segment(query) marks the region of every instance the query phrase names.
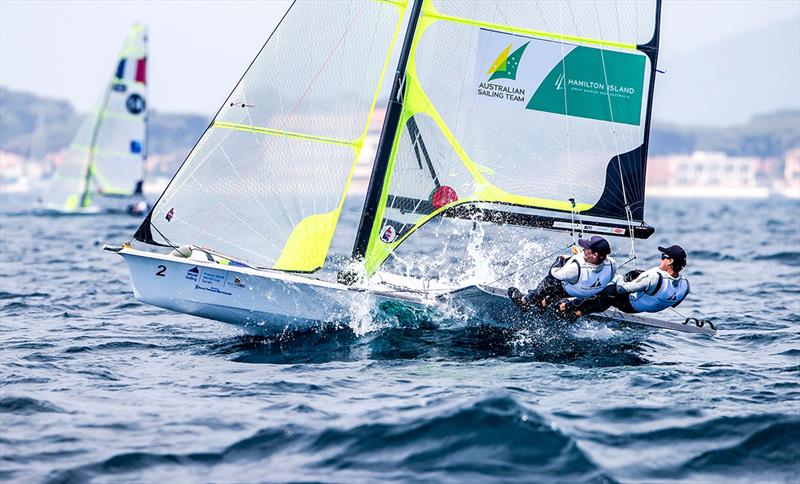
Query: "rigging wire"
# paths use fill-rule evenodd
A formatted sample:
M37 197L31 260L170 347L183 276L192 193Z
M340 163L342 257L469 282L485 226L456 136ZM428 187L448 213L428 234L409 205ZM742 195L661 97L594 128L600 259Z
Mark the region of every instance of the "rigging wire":
M570 248L571 244L556 250L511 272L504 274L501 277L483 285L490 286L500 281L518 273L525 269L542 262L553 256L561 253ZM380 293L406 293L427 294L439 292L444 293L452 291L454 287L433 288L427 287L421 290L408 288L386 291L380 291Z
M620 148L616 137L611 137L614 141L618 171L620 176L620 183L626 215L627 222L630 241L629 259L626 264L632 260L636 260L635 241L633 225L633 216L627 196L623 172L621 164ZM609 115L613 124L614 118L613 107L609 87L607 69L605 59L605 49L599 48L603 72L607 98L608 102ZM598 12L596 3L595 8L598 20L600 18L599 11Z

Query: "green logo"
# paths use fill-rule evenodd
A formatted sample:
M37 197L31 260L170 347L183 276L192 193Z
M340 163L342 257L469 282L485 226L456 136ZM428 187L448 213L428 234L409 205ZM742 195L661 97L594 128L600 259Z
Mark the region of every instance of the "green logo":
M644 84L645 58L644 54L635 54L578 46L563 58L550 72L536 90L527 105L527 109L625 124L640 125Z
M513 44L509 44L494 61L486 74L490 76L488 81L499 79L508 79L515 80L517 71L521 57L529 43L529 42L516 49L513 53L509 54Z

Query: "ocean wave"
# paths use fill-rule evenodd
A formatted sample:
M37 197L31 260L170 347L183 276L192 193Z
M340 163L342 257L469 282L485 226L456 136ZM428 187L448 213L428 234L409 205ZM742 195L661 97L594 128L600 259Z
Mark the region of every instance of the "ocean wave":
M48 402L27 397L19 397L10 396L0 398L0 413L8 413L25 415L29 415L39 413L63 413L66 411L59 407Z
M208 480L235 480L242 477L228 465L269 467L268 479L281 481L301 476L305 480L330 481L333 475L352 475L363 481L383 481L388 476L449 482L500 479L508 480L576 482L612 482L613 478L596 465L580 448L574 440L559 430L534 411L519 404L508 394L495 395L407 422L372 422L349 428L329 428L318 431L295 425L264 429L249 437L238 441L219 452L198 452L186 454L133 452L114 455L100 462L55 472L50 477L50 482L73 482L124 474L138 480L148 480L158 473L157 467L169 466L190 475L189 467L201 466Z
M798 456L800 456L800 418L796 416L780 416L770 422L750 430L743 439L731 445L706 451L684 463L673 475L683 475L690 479L712 475L719 479L725 476L740 478L749 476L757 480L797 480L800 475L800 468L798 468Z
M791 265L797 265L800 261L800 251L781 251L773 253L762 255L757 255L753 257L753 260L762 261L773 261L784 262Z

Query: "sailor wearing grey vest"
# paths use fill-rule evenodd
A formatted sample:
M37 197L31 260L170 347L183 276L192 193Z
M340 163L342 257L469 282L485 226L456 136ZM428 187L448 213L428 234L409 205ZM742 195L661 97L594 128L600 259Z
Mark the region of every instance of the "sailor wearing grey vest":
M580 239L577 244L584 249L571 257L561 255L551 267L546 277L540 282L536 288L525 295L515 287L510 287L507 292L512 301L524 312L532 308L542 310L551 303L565 297L574 297L587 298L600 293L613 279L616 273L616 261L609 255L612 249L605 238L598 236L594 236L589 239Z
M627 313L656 312L679 305L690 293L689 281L679 273L686 265L686 253L678 244L668 247L657 247L662 254L659 266L643 272L633 271L626 276L625 280L619 277L598 296L593 298L577 298L569 300L562 300L559 304L560 311L570 315L579 316L590 313L603 311L613 306Z

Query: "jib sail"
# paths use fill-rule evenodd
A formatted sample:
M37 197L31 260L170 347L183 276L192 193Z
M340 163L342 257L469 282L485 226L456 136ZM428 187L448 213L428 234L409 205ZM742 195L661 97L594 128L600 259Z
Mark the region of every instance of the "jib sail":
M295 2L243 76L135 235L139 241L163 245L192 244L205 247L256 266L291 271L314 271L323 265L376 101L380 85L406 6L406 1L365 0L327 2Z

